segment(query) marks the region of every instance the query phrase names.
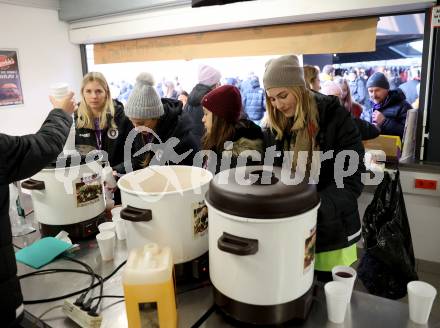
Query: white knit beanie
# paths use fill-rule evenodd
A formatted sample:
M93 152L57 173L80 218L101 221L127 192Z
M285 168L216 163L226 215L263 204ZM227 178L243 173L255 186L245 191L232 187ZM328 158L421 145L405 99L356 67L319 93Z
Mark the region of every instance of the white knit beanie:
M128 99L125 109L125 113L129 118L140 119L152 119L161 117L164 113L163 106L160 97L154 87L154 77L149 73L140 73L137 78L135 85Z

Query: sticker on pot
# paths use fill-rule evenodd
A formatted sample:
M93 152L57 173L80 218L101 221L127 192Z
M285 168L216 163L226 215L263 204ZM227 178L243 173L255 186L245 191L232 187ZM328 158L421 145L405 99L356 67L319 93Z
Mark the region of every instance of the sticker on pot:
M204 236L207 232L208 224L208 209L204 201L200 201L200 202L193 203L192 207L193 209L193 235L194 239Z
M315 258L316 233L316 224L309 232L306 237L305 241L305 245L304 266L304 273L308 272L311 268Z
M77 179L74 183L76 194L77 207L81 207L98 202L102 196L103 192L99 174L94 174L89 176Z

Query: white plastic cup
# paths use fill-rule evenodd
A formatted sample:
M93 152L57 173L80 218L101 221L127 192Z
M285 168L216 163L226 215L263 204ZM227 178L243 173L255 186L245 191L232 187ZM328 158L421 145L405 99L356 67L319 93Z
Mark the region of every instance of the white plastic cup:
M98 244L101 255L103 261L108 261L113 259L114 258L115 238L116 240L115 232L111 231L103 231L96 235L96 239Z
M327 308L328 316L329 321L340 324L344 322L348 304L348 300L350 293L350 287L346 284L342 282L336 281L333 281L326 283L324 287L325 291Z
M116 227L116 235L119 241L120 240L125 240L126 238L127 233L126 231L125 220L121 219L122 218L118 218L114 220Z
M110 188L112 189L117 187L117 183L115 178L113 174L113 169L109 166L105 166L102 171L102 178L105 183L106 181L106 187Z
M427 323L431 310L433 303L437 293L436 289L431 285L425 282L421 281L412 281L407 284L408 299L409 307L409 315L411 320L415 323L423 325Z
M58 100L59 100L67 96L69 92L69 85L66 83L62 82L60 83L56 83L51 85L50 88L50 94L55 98Z
M111 211L112 216L112 220L115 221L115 219L119 219L120 217L120 213L122 209L122 206L118 206L114 207Z
M339 281L343 283L348 285L350 288L350 293L348 301L350 302L352 293L357 276L357 274L356 270L348 266L337 266L333 267L332 272L333 281Z
M98 225L98 230L101 232L108 231L112 231L110 232L116 233L116 226L114 222L105 222Z

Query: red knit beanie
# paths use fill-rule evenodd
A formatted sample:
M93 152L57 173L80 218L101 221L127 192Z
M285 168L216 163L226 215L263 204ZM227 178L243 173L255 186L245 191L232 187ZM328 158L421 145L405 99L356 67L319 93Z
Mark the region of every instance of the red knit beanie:
M238 121L240 113L242 107L241 96L239 89L234 86L228 85L224 85L213 90L206 94L202 100L202 106L214 114L224 119L228 122L234 123Z

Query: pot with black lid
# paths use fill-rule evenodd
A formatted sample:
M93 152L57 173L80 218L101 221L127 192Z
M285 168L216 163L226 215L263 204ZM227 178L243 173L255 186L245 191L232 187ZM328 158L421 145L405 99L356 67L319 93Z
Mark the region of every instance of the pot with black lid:
M284 172L279 168L256 166L247 166L219 172L211 182L206 198L210 218L209 231L209 247L210 277L214 287L214 300L223 312L237 320L254 324L267 325L278 324L294 319L305 319L310 309L314 274L314 261L317 212L320 202L315 185L304 182L296 185L284 183Z
M32 177L22 183L22 188L31 190L32 201L35 219L39 222L42 235L56 235L59 231L64 230L68 232L70 237L75 240L88 237L97 233L97 225L105 219L103 215L105 207L101 177L103 155L98 150L87 154L73 153L60 154L57 159Z

